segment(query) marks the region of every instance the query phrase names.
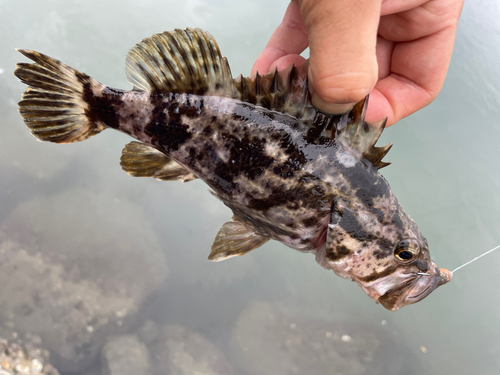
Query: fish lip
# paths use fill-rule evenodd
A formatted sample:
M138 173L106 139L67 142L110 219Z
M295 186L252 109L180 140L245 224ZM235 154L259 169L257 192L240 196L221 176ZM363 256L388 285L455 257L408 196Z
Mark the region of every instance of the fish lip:
M413 285L417 278L418 277L412 277L399 285L389 290L378 298L378 302L387 309L393 311L397 311L400 307L397 303L399 299L398 297L406 290Z
M417 298L421 296L428 291L431 287L431 285L428 285L430 286L426 286L428 287L426 288L421 292L415 295L411 295L407 297L410 299ZM426 294L422 299L423 298L429 294Z
M387 310L395 311L404 306L418 302L428 296L436 288L449 282L451 273L447 270L441 270L435 267L432 273L424 274L414 274L414 276L396 287L389 290L383 295L378 298L378 302L382 304Z

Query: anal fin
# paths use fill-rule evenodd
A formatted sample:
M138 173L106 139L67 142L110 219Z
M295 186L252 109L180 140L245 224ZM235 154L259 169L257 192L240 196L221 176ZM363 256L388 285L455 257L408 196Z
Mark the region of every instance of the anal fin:
M137 177L153 177L159 180L169 181L178 180L186 182L196 179L197 177L166 155L152 147L141 143L133 141L126 145L122 152L120 163L123 170L130 175Z
M263 237L246 228L243 224L237 221L229 221L224 224L219 231L212 245L210 254L208 259L214 261L221 261L236 256L241 256L259 247L269 240L269 238Z

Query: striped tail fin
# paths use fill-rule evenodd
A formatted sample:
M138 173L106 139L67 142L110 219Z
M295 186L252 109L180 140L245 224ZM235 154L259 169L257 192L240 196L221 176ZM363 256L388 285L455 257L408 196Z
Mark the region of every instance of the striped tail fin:
M23 95L23 99L19 103L19 111L25 123L30 129L32 133L38 140L59 143L70 143L84 140L99 133L106 128L104 123L89 116L89 107L85 99L85 94L105 87L92 78L70 67L55 59L32 50L17 49L19 52L35 62L30 64L26 63L18 63L14 73L21 81L29 86Z

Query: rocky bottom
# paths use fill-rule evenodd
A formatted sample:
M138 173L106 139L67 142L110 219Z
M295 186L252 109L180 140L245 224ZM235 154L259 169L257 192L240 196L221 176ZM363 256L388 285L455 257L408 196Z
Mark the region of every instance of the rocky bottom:
M48 363L48 352L31 344L25 345L24 347L14 342L9 343L7 340L0 338L0 375L14 375L18 374L29 375L59 375L59 373L52 365Z

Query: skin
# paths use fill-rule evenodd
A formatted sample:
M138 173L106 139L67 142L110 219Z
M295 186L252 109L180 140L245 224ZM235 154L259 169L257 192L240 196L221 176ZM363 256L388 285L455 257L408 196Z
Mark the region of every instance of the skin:
M431 103L437 96L442 87L450 61L458 22L464 0L294 0L289 4L284 17L253 66L252 73L258 72L263 74L276 67L281 70L293 63L301 66L302 73L308 72L311 85L313 104L322 111L328 113L340 113L348 111L354 104L370 93L370 101L366 117L366 121L375 121L388 116L387 127ZM309 46L310 57L308 61L300 55Z

